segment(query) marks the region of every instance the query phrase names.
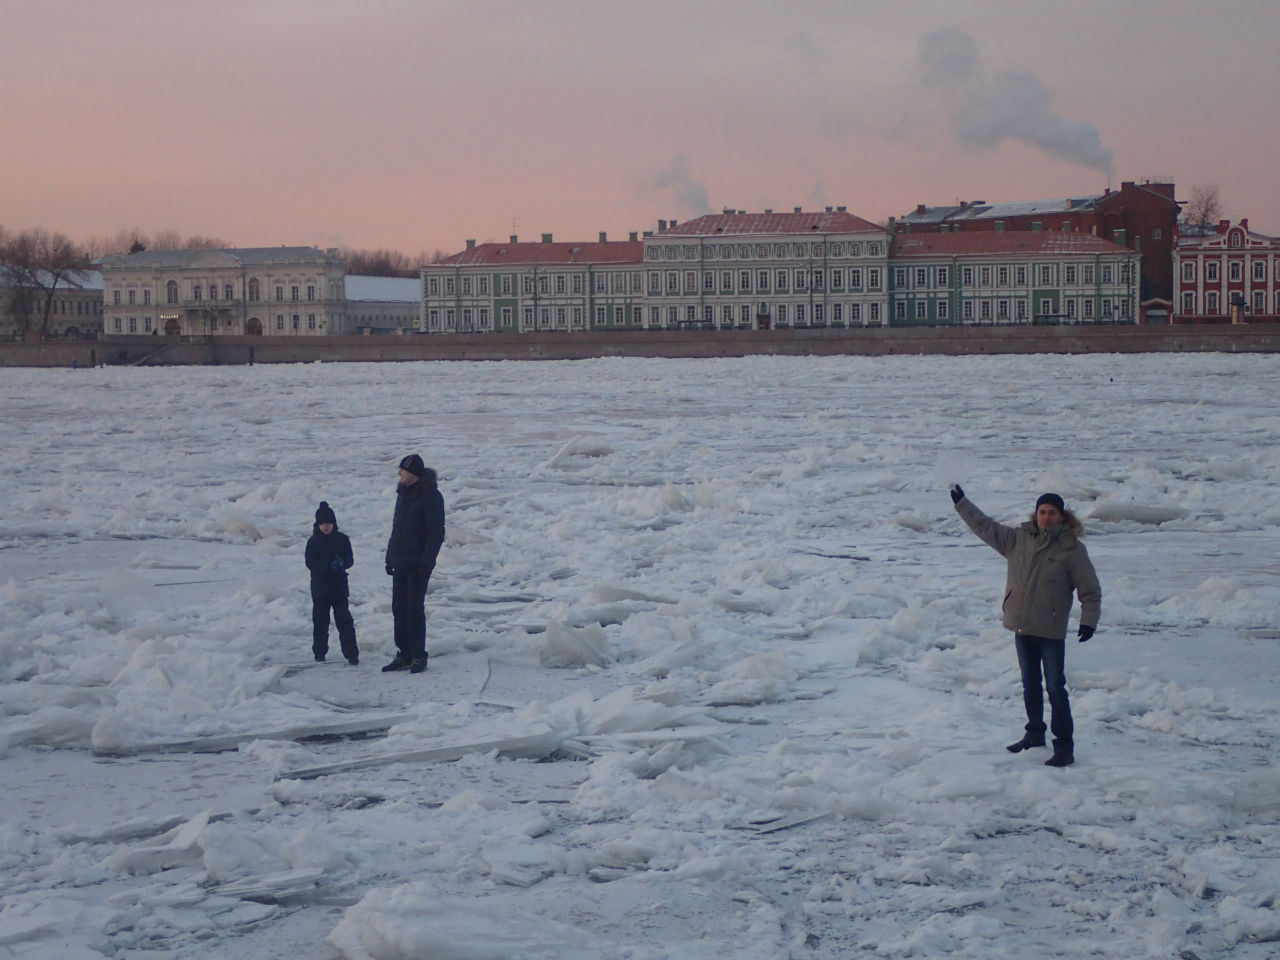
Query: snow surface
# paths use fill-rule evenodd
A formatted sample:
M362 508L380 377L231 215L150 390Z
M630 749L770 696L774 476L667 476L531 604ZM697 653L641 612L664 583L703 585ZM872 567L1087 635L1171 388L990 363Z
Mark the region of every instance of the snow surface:
M672 958L1273 958L1280 954L1280 775L1274 765L1280 649L1280 377L1273 356L799 358L0 371L4 460L0 520L0 956L27 958ZM1068 650L1079 762L1066 770L1044 768L1045 751L1007 754L1023 723L1012 642L998 621L1004 562L963 528L945 492L956 480L993 517L1020 523L1040 491L1057 489L1082 516L1105 593L1099 635ZM450 530L428 601L430 669L424 676L378 672L392 652L388 581L381 569L398 459L415 450L440 471ZM352 591L362 664L312 663L304 543L319 499L332 504L355 549Z

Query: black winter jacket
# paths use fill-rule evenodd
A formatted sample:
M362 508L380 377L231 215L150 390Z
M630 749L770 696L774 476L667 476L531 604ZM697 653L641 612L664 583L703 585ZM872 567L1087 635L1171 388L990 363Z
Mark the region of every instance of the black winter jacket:
M417 482L408 486L399 485L391 532L386 552L386 566L395 571L430 573L434 568L445 534L445 515L443 499L438 489L435 471L428 469Z
M336 524L332 533L325 535L316 524L306 546L305 555L306 565L311 572L312 588L329 595L348 596L348 581L346 571L355 564L350 539L338 530Z

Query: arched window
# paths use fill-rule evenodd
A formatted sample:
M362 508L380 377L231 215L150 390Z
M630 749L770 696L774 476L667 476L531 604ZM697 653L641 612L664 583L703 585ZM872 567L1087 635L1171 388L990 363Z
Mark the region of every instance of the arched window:
M170 304L176 304L178 301L178 285L176 280L169 280L166 284L166 302Z
M260 298L260 286L257 278L250 278L248 285L248 299L251 301L258 301Z

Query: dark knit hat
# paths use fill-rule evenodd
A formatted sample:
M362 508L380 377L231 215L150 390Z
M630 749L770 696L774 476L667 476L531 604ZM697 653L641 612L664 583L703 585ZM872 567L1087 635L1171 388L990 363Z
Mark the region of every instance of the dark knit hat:
M422 459L418 454L412 454L402 459L399 465L399 469L405 470L421 478L427 470Z
M1065 514L1066 510L1064 501L1062 497L1055 493L1045 493L1040 496L1036 502L1037 509L1042 505L1048 504L1057 509L1059 513Z
M336 517L334 512L330 506L326 501L321 501L315 513L315 521L317 525L325 523L331 523L336 525Z

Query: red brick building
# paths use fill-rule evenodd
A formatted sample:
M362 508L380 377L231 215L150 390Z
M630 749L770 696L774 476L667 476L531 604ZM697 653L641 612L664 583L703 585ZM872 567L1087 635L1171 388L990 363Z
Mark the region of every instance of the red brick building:
M1174 258L1177 286L1173 321L1181 323L1274 322L1280 320L1280 239L1249 231L1247 218L1236 223L1223 219L1208 235L1179 237Z
M1174 183L1125 181L1118 191L1106 190L1103 194L1024 202L988 203L984 201L962 202L953 206L931 207L922 204L896 222L897 232L1043 231L1091 233L1142 254L1140 301L1143 322L1165 322L1173 310L1173 254L1179 210Z

